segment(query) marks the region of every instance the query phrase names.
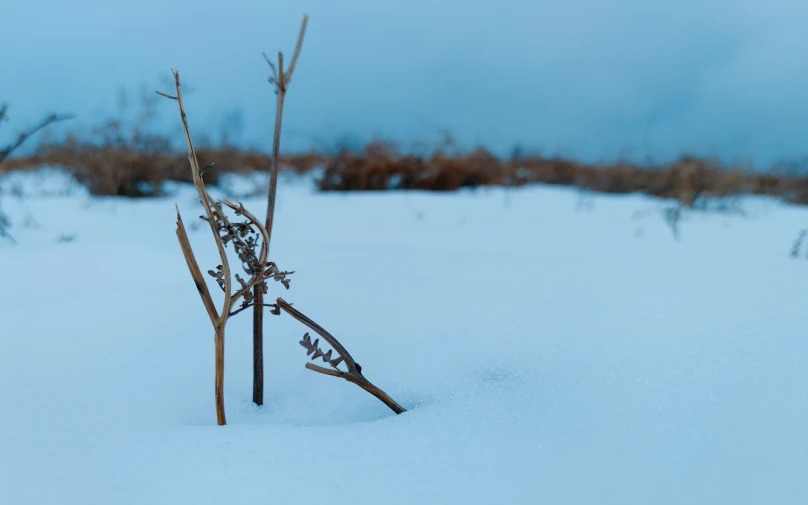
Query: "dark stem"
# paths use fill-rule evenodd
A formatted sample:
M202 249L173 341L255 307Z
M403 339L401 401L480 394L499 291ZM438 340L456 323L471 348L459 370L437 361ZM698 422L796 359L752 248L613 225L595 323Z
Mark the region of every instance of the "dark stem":
M280 68L279 81L276 85L277 91L277 100L276 117L270 171L270 182L267 212L265 229L267 233L267 251L269 252L273 223L277 183L278 163L285 89L282 55L279 54L279 64ZM258 301L263 301L263 293L260 299L256 296L253 314L253 351L254 355L253 400L259 406L263 404L263 390L264 386L263 367L263 304ZM260 390L260 398L257 396ZM258 366L260 362L260 372Z
M272 69L277 96L276 112L273 139L273 146L270 169L270 181L266 219L265 223L266 237L266 250L269 255L273 226L279 164L279 153L284 102L288 83L291 79L301 51L309 16L305 15L303 20L288 74L284 74L284 61L282 53L278 52L278 68L274 66L269 58L265 56L266 61ZM258 405L263 404L263 308L263 293L259 293L256 287L253 324L254 364L254 402Z
M407 411L391 397L382 390L365 379L365 383L358 381L354 383L381 401L398 415Z
M227 317L231 317L240 313L249 308L256 306L269 307L275 308L278 307L274 304L267 304L257 305L254 303L252 303L245 306L241 307L235 311L230 312Z
M259 406L263 405L264 377L263 352L263 285L257 285L253 287L254 303L255 309L253 313L253 402Z
M217 327L215 339L215 403L217 419L217 423L220 427L226 425L226 421L224 401L223 383L224 375L224 328L220 323Z

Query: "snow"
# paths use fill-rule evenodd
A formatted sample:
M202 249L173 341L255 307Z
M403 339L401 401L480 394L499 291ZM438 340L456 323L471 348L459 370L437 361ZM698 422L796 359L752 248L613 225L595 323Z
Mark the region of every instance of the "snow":
M146 201L91 197L55 172L3 178L0 185L18 184L25 198L3 197L18 246L0 245L3 273L0 369L0 501L11 504L222 504L226 503L477 504L805 504L808 500L808 314L804 307L808 258L789 258L790 245L808 221L808 210L761 198L741 200L742 213L685 212L677 241L662 216L671 203L640 196L585 195L566 188L489 189L445 194L406 193L316 194L307 180L281 181L272 256L281 268L295 270L291 289L271 288L338 337L362 366L366 376L409 410L399 417L354 385L304 369L305 352L297 343L306 329L288 316L266 317L266 406L251 406L251 320L248 312L228 324L225 385L228 426L214 424L212 330L175 240L174 202L190 224L200 212L191 187L173 184L171 196ZM199 226L190 236L204 270L218 264L208 230ZM250 195L244 204L260 215L264 198Z

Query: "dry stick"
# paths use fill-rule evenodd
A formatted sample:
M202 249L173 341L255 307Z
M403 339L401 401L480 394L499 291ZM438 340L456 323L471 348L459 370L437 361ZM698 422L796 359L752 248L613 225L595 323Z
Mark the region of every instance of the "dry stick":
M195 258L189 239L180 214L178 206L175 205L177 216L177 229L176 233L182 249L183 255L187 263L197 289L201 297L213 325L216 326L217 322L219 318L203 275Z
M286 312L297 320L310 328L328 342L344 361L348 370L347 372L337 369L335 363L331 363L334 369L330 369L307 363L305 368L327 375L342 378L357 385L381 401L397 414L407 411L382 390L366 379L362 374L362 369L337 339L323 328L281 298L277 298L277 307Z
M279 151L284 102L287 89L293 75L302 47L308 20L308 15L304 15L292 60L288 72L284 74L283 63L283 53L278 53L278 69L264 53L264 56L274 75L268 81L275 86L277 95L272 157L270 167L270 183L265 227L267 234L267 248L272 235L277 184ZM255 286L253 293L255 302L253 314L253 402L257 405L263 405L264 375L263 352L263 311L264 307L262 286Z
M204 186L197 157L192 142L183 101L179 74L177 70L173 71L177 96L171 97L177 101L180 115L188 147L188 156L193 174L193 180L213 233L222 264L224 275L224 301L221 314L211 318L215 329L214 339L215 345L215 403L217 419L217 424L221 426L226 424L223 391L224 365L224 329L232 301L231 294L231 282L229 265L223 243L216 227L217 221L214 217L212 207L214 205ZM199 268L195 258L187 256L192 253L178 209L177 211L177 234L181 244L183 253L199 290L200 286L197 281ZM210 296L208 291L207 296L203 295L203 300L209 309L207 300ZM205 284L205 293L207 288Z

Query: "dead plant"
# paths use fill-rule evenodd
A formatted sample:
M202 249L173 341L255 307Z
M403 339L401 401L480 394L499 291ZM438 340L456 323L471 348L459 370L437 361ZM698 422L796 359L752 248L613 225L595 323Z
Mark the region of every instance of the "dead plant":
M277 308L287 313L322 337L333 349L337 355L333 356L331 349L324 353L319 346L319 338L312 342L310 335L307 332L299 343L307 350L307 354L313 360L320 358L331 366L331 369L309 363L305 364L306 368L323 374L341 378L355 384L374 396L381 401L397 414L407 411L382 390L365 378L362 372L362 368L336 338L315 322L281 298L277 298ZM344 362L347 372L337 368Z
M274 213L276 198L280 143L284 104L287 91L292 79L302 47L308 20L308 15L304 15L292 59L289 66L288 71L284 71L284 57L282 52L278 51L278 60L277 67L265 52L263 55L273 73L268 82L274 86L277 99L272 152L269 170L270 176L267 210L265 222L266 236L265 247L269 249L273 228ZM264 375L263 352L263 296L266 292L256 287L253 294L256 301L253 313L253 402L257 405L263 405Z
M268 291L267 280L272 279L280 282L288 289L290 272L281 272L273 262L268 261L269 245L269 234L267 228L252 214L240 204L235 204L227 200L215 201L207 191L203 178L204 173L210 166L200 167L187 122L178 71L173 71L177 95L159 94L177 102L186 139L193 180L205 212L201 218L209 224L219 253L221 264L208 272L224 292L224 300L220 310L216 309L204 277L193 252L180 212L177 207L177 237L190 272L214 328L215 358L215 383L214 387L217 424L226 425L223 391L224 371L225 328L229 318L251 307L272 307L274 315L280 315L283 310L313 330L332 346L338 356L332 359L332 351L324 352L318 347L319 340L312 343L308 336L301 342L315 359L322 356L334 369L328 369L308 363L307 368L329 375L343 378L359 386L383 402L397 414L406 411L388 395L365 378L360 367L338 340L320 326L279 297L276 304L263 304L263 297ZM246 281L235 273L234 278L238 285L234 285L226 248L228 244L232 245L249 277ZM225 207L246 219L242 222L232 222L223 211ZM337 368L344 361L347 371ZM233 309L240 301L240 308Z
M176 90L176 96L158 93L177 102L187 144L194 183L206 214L200 218L209 223L222 263L208 273L215 278L218 285L224 292L224 299L221 310L217 311L193 251L179 211L177 206L177 236L192 277L214 327L215 357L215 402L218 425L226 425L223 393L225 328L229 317L257 303L252 294L253 287L263 293L267 293L267 280L272 279L282 282L288 289L288 272L280 272L275 264L267 261L268 241L266 230L260 222L240 204L235 204L227 200L215 201L208 193L203 180L203 170L200 166L192 141L186 116L178 71L173 71ZM230 264L225 248L227 244L232 244L250 278L246 281L236 274L235 281L239 284L234 287ZM238 215L247 219L242 222L232 223L223 210L225 206ZM260 250L256 253L258 241L255 236L260 236ZM240 301L242 305L236 311L232 310Z

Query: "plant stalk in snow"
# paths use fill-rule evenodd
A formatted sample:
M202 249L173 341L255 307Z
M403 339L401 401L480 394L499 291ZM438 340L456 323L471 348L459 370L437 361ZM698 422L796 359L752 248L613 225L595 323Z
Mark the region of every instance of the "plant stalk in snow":
M234 314L232 308L241 300L241 310L253 304L252 290L256 286L266 290L266 280L273 279L288 284L285 277L288 273L279 271L274 264L267 261L268 249L268 236L262 223L241 205L237 205L227 200L215 201L208 193L202 177L203 171L199 164L192 141L185 111L179 73L174 71L176 95L159 94L177 101L187 143L189 160L195 186L206 214L202 217L210 226L219 254L221 264L216 267L216 271L208 270L209 274L216 278L217 283L224 293L224 299L221 310L217 311L202 273L194 254L178 208L177 213L177 235L182 251L198 292L201 297L214 329L215 355L215 401L217 424L226 425L223 390L224 370L225 328L230 316ZM242 261L248 266L251 276L247 282L236 274L235 278L241 287L234 291L229 261L225 249L226 244L232 242ZM232 223L223 210L225 206L247 220L242 223ZM251 245L256 243L250 234L259 234L261 238L260 252L256 253Z
M269 191L265 226L267 234L267 248L272 235L279 163L278 164L283 112L285 97L300 55L309 17L305 15L302 22L293 56L288 71L284 72L284 60L282 52L278 52L278 63L277 67L265 53L264 57L274 74L268 80L275 88L277 99L270 173ZM264 389L263 336L263 312L264 308L263 299L264 292L260 286L255 286L253 296L256 301L253 312L253 402L257 405L263 405Z

